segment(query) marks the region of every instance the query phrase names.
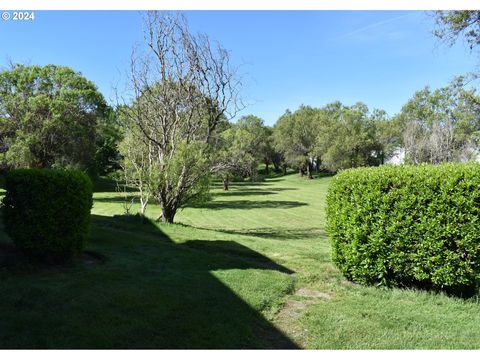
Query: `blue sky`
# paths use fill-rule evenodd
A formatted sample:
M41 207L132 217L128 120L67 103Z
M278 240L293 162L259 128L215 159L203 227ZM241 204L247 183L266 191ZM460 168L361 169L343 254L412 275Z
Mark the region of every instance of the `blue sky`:
M267 124L273 124L286 109L294 110L302 104L318 106L337 100L349 105L361 100L371 108L383 108L391 115L397 113L414 92L428 85L434 88L443 86L455 76L474 70L478 62L478 54L472 53L462 42L451 48L439 44L431 33L434 25L433 19L425 12L417 11L186 11L192 31L205 33L231 51L233 62L241 67L241 72L246 74L243 96L250 105L241 114L254 114L263 118ZM69 66L97 84L108 101L113 97L112 87L117 85L122 88L133 45L142 40L140 13L135 11L37 11L35 20L31 22L0 21L0 66L5 66L8 60L32 64L46 64L51 63Z

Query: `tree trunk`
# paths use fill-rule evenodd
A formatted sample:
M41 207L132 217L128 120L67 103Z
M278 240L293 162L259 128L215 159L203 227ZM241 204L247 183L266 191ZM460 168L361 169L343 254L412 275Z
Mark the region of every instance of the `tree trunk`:
M142 199L140 202L140 209L139 214L142 219L146 218L145 217L145 213L147 205L147 202L144 202Z
M161 214L157 217L156 221L160 221L166 223L173 223L177 208L170 205L165 201L163 199L160 203L162 210Z
M229 189L229 177L227 174L227 176L223 178L223 189L224 191L228 191Z
M311 165L309 160L307 160L306 163L306 170L308 179L312 179L313 177L311 173Z
M157 221L161 221L165 223L170 223L171 225L174 221L174 218L176 211L177 210L162 208L162 212L160 216L157 219Z
M269 162L267 161L265 161L266 168L265 169L267 177L269 174Z
M287 175L287 168L286 164L283 164L282 169L283 167L283 175Z

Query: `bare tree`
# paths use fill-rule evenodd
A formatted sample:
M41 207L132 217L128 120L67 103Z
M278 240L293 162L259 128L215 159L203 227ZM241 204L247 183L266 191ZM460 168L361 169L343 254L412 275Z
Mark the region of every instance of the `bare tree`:
M126 114L130 122L136 126L143 140L151 151L153 165L157 174L152 189L152 194L162 207L162 214L156 219L171 223L178 209L195 200L202 198L208 190L207 183L209 174L212 137L219 123L232 117L242 106L238 96L241 83L236 74L236 70L230 66L229 53L219 44L212 44L206 35L192 35L189 31L187 21L181 13L174 13L153 11L147 13L144 19L145 28L144 33L146 49L133 51L130 70L130 81L133 94L133 102Z
M404 123L403 143L408 161L414 164L425 163L437 164L447 162L469 161L475 157L478 146L478 135L480 120L478 109L480 108L480 99L473 90L464 90L462 77L453 81L449 86L432 91L427 88L417 92L407 103L403 108L399 118Z
M429 124L421 120L411 120L406 124L403 136L403 140L407 157L409 161L413 164L425 163L438 164L443 162L456 161L456 153L454 145L454 129L451 121L448 118L443 120L437 120Z

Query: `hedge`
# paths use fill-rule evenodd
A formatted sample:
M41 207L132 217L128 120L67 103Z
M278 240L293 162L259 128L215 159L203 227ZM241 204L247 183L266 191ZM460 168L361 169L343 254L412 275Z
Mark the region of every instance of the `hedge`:
M56 260L67 260L79 253L85 248L89 234L90 222L90 212L92 205L92 185L88 177L81 172L73 170L21 169L8 172L6 178L6 194L3 201L3 216L6 231L16 245L29 255L40 258L46 258Z
M387 166L346 170L334 176L327 195L327 230L332 242L332 256L334 262L348 279L365 284L379 284L435 288L455 292L470 292L477 287L480 277L480 163L406 166Z

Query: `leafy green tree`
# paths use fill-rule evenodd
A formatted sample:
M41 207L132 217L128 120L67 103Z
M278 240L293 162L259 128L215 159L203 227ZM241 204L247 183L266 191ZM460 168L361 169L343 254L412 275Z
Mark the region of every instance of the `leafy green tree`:
M253 179L257 173L257 167L260 162L265 162L268 170L268 163L266 160L268 153L269 130L264 124L263 120L253 115L248 115L240 118L234 127L235 131L233 146L234 150L240 153L243 153L245 157L250 159L251 166L246 175Z
M328 105L319 110L318 131L318 135L316 139L316 152L321 155L323 165L330 171L337 171L341 169L363 166L379 165L383 155L383 149L377 138L377 122L369 113L368 107L362 103L358 103L350 107L342 105L339 101ZM374 116L379 116L380 112L376 111Z
M285 161L282 153L276 150L275 148L273 132L273 128L269 126L263 126L263 133L264 139L260 154L264 164L265 164L265 172L268 176L270 172L270 165L273 165L275 172L279 172L281 168Z
M107 107L103 97L94 84L86 79L80 74L67 67L53 65L39 66L14 65L11 69L0 72L0 123L1 157L3 162L10 166L17 167L51 168L56 167L75 167L92 170L94 166L95 148L97 138L96 127L98 121L104 117Z
M119 113L119 109L115 110L111 108L108 108L105 116L98 119L96 131L95 152L94 158L96 173L100 175L105 175L120 169L120 155L118 147L123 135L122 134L122 129L120 120L118 119Z
M397 152L400 150L402 142L400 137L402 137L400 124L397 117L390 119L385 111L380 109L375 109L370 116L375 127L375 139L377 143L378 151L377 155L378 155L379 164L383 165L389 159Z
M293 113L287 110L278 120L273 129L274 146L275 150L282 153L287 164L299 170L300 175L307 175L310 179L312 169L311 158L316 156L314 151L316 143L317 131L317 110L308 106L302 106L298 110Z
M220 176L223 182L223 188L225 191L229 190L230 179L235 176L239 176L244 177L251 173L255 163L255 159L247 152L245 147L241 146L241 142L237 138L238 126L235 124L229 124L216 138L214 154L214 161L212 167L212 173Z
M265 126L263 120L253 115L242 116L235 124L229 124L227 128L220 134L215 151L215 164L213 168L215 173L221 176L224 186L224 190L228 190L229 181L232 176L239 176L243 178L249 177L253 181L257 176L257 167L260 162L266 162L266 157L268 156L270 135L269 128Z

